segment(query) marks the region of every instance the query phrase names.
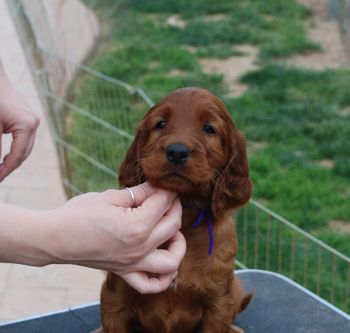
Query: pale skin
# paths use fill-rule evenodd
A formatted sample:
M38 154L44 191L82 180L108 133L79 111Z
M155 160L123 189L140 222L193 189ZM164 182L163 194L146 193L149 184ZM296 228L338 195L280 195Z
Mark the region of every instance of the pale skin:
M43 266L51 264L73 264L111 271L119 275L129 284L141 293L156 293L165 290L176 276L178 267L185 253L186 247L185 239L180 231L182 210L180 202L175 193L154 188L148 182L132 188L135 198L135 206L128 190L110 190L100 193L87 193L71 199L62 207L45 211L27 209L11 205L0 203L0 261L35 266ZM31 113L27 104L17 93L7 78L0 61L0 182L21 164L29 155L33 147L36 131L39 125L39 119L35 114ZM10 153L3 158L1 154L1 136L6 133L13 135ZM169 241L167 249L158 249L159 245ZM157 273L158 277L149 277L148 273Z

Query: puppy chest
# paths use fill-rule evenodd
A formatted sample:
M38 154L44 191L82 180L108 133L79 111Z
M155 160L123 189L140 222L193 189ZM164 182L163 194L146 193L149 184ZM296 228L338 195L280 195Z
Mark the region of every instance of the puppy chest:
M158 333L162 332L166 333L181 332L194 332L196 328L200 323L207 306L205 298L202 297L197 293L189 291L177 293L168 290L167 295L162 295L162 297L152 297L149 301L139 305L138 318L140 324L147 332Z

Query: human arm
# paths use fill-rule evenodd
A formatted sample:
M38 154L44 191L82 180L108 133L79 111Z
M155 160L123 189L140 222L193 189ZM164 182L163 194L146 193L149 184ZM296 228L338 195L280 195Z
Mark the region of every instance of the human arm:
M11 84L7 77L0 60L0 163L0 182L9 174L19 166L29 155L33 147L36 131L39 124L39 117L30 111L29 107L22 97L19 95ZM12 140L10 153L2 159L2 154L1 150L2 144L1 140L3 134L8 133L12 134Z
M7 205L0 205L1 216L0 223L0 261L17 263L38 266L65 263L80 265L111 271L121 276L128 283L142 293L158 292L167 288L175 276L178 267L184 255L186 246L183 235L178 231L181 226L181 204L174 193L157 190L147 183L133 188L135 195L137 208L129 208L131 204L130 193L126 190L110 190L100 193L89 193L73 198L62 207L57 209L44 211L35 211ZM156 249L167 240L171 240L167 249ZM159 278L150 278L145 272L159 273Z

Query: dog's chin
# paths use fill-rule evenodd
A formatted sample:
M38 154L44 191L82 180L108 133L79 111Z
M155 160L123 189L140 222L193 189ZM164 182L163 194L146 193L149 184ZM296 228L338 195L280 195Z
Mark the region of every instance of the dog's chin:
M194 193L198 191L198 187L188 178L176 173L170 173L165 175L161 175L157 177L147 177L147 181L149 181L153 186L170 191L176 192L180 194L187 194Z

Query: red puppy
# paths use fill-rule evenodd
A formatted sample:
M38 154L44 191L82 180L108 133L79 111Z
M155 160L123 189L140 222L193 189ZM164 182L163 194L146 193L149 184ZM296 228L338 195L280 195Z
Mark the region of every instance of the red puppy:
M175 91L152 108L146 115L129 150L120 168L119 179L122 186L134 186L147 180L155 186L177 192L183 205L182 231L187 243L187 252L180 266L175 286L159 294L143 295L132 289L120 278L112 273L108 274L101 293L101 321L105 333L232 333L238 331L230 325L237 313L246 307L252 295L244 295L239 280L232 274L237 247L236 233L232 217L233 210L243 205L249 200L252 188L249 176L245 142L233 123L223 103L208 91L196 88L183 88Z

